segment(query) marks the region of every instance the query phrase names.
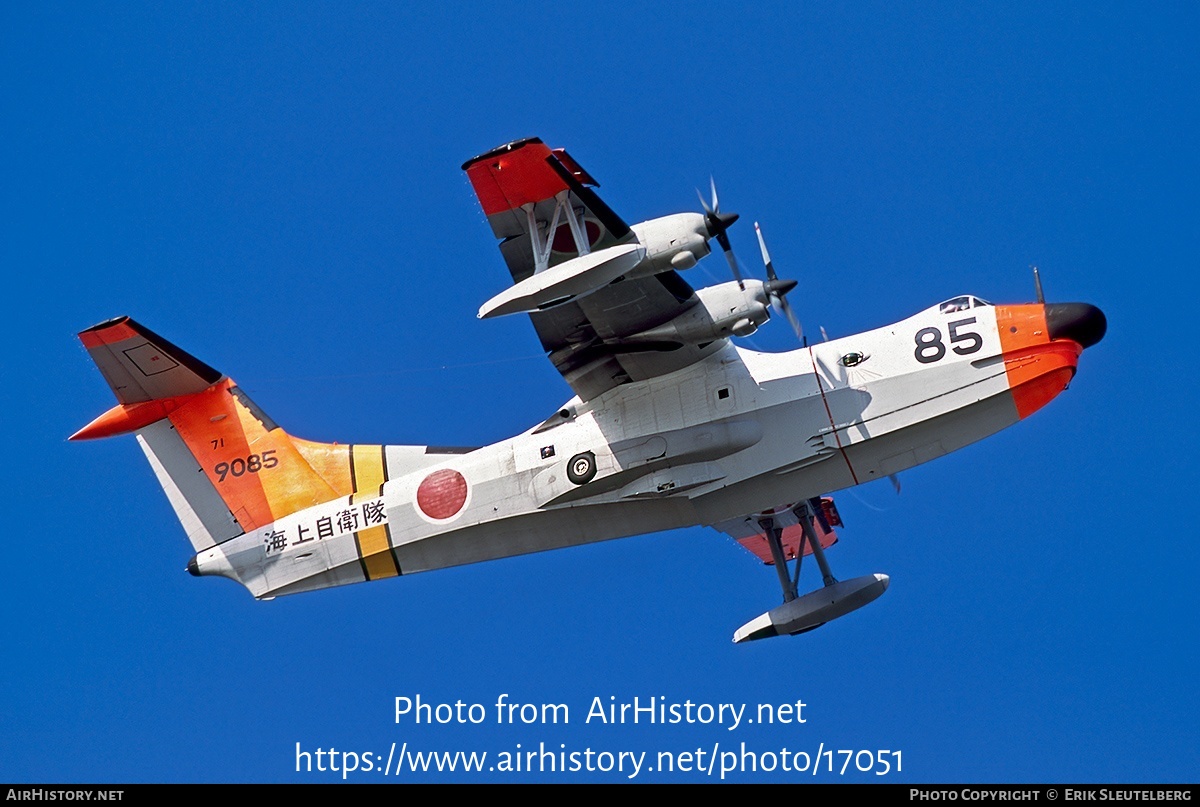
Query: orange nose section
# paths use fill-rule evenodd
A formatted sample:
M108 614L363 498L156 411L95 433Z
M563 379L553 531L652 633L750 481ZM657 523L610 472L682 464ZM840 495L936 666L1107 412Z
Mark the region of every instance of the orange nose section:
M1065 389L1074 376L1083 345L1069 338L1052 339L1047 319L1047 306L1042 304L997 306L996 317L1006 372L1019 417L1023 419L1044 406Z

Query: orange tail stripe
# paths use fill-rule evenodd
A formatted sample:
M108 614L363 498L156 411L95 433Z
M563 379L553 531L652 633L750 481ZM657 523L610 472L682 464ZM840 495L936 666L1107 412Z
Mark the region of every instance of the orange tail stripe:
M262 484L260 472L249 472L249 457L253 453L250 446L251 440L260 436L252 427L250 436L237 410L237 401L229 391L232 383L229 379L198 395L168 415L171 422L243 529L249 531L275 521ZM261 433L266 431L255 421Z
M193 396L169 415L171 422L243 529L249 531L266 525L285 515L337 498L338 494L314 471L282 429L262 420L231 392L235 385L227 379L211 389Z

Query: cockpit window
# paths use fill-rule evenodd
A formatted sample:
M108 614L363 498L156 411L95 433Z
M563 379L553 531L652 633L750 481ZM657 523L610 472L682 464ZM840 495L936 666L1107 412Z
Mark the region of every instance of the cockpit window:
M941 314L953 313L966 310L971 307L971 297L967 296L960 296L942 303L939 308Z
M992 305L990 303L974 296L964 295L949 300L940 304L939 309L940 313L947 314L963 311L973 307L979 307Z

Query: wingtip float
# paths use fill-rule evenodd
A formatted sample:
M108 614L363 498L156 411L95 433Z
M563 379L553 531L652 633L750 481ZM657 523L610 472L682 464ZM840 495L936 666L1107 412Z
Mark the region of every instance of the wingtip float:
M714 182L711 207L628 225L591 190L598 184L570 156L533 138L507 144L464 163L514 283L482 307L480 317L527 311L549 358L576 394L553 415L513 438L475 449L318 443L294 438L272 421L232 380L126 316L82 330L79 337L117 397L119 403L70 438L77 441L133 432L193 545L190 574L233 578L259 599L673 528L706 525L727 533L776 571L785 602L737 630L734 642L805 632L869 603L887 590L888 575L872 574L838 582L825 556L841 523L828 493L895 474L991 435L1042 408L1072 381L1082 351L1102 340L1108 324L1098 307L1081 303L996 306L970 295L956 297L881 328L772 355L734 344L782 310L802 341L798 320L783 299L796 282L778 279L759 231L767 281L744 278L696 290L680 274L709 254L714 237L735 268L726 233L737 214L719 213ZM822 584L805 595L799 592L801 562L814 556Z

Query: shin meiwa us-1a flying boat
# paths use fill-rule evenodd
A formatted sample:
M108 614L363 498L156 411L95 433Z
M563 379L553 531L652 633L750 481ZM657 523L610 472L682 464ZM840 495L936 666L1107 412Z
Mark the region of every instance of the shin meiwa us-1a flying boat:
M824 556L841 521L827 493L894 474L995 433L1038 410L1068 386L1083 349L1101 340L1107 325L1099 308L1082 303L1052 304L1038 303L998 307L973 296L957 297L875 330L807 346L785 296L797 282L778 279L759 233L767 280L741 277L725 232L738 216L720 211L715 187L702 212L682 213L629 225L591 190L598 185L566 152L527 138L484 153L463 166L500 246L514 283L481 306L480 318L527 312L546 352L576 395L555 413L519 436L476 449L317 443L295 438L276 425L232 380L125 316L81 331L80 339L117 396L119 404L74 435L73 440L134 433L196 551L187 571L232 578L259 599L685 526L707 525L727 533L777 571L785 602L738 629L735 641L804 632L870 602L886 589L889 577L877 573L838 582ZM761 353L734 344L767 321L773 308L789 318L805 346L782 353ZM714 238L729 260L733 281L695 290L680 274L708 255ZM824 585L805 595L798 591L801 560L813 554Z

